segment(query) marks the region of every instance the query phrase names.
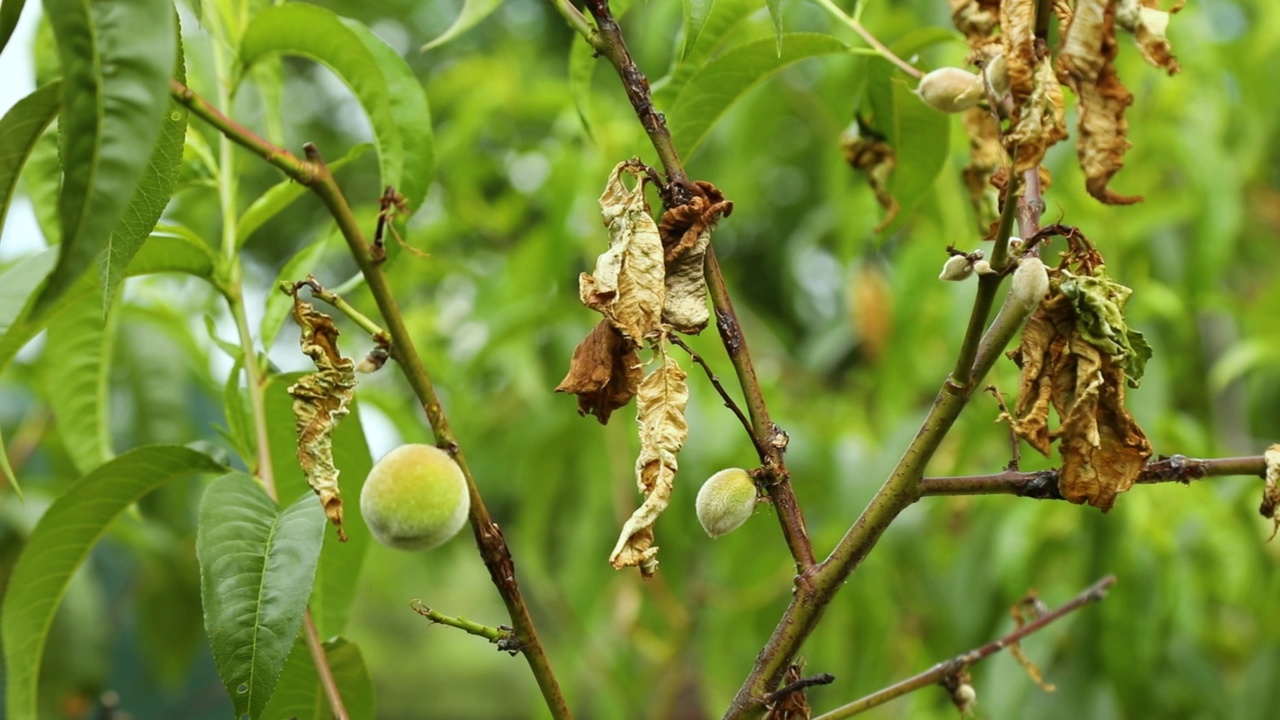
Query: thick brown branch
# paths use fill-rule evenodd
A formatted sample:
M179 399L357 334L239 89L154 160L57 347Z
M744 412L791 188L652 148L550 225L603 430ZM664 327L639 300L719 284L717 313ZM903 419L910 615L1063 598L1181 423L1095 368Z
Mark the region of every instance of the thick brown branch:
M838 720L853 716L919 689L933 685L959 673L971 665L1018 642L1022 639L1080 608L1105 598L1108 590L1116 581L1115 576L1106 576L1057 609L1043 615L997 640L942 662L919 674L817 717L813 720Z

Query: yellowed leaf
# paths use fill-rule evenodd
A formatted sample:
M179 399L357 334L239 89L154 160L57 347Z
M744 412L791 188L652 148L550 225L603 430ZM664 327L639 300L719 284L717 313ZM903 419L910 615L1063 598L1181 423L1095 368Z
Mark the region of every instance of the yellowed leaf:
M338 331L329 317L295 296L293 316L301 330L300 346L303 352L316 364L317 372L304 376L287 389L294 399L293 409L298 440L298 459L309 484L320 498L326 515L337 528L339 539L345 542L342 505L338 481L339 471L334 464L332 450L332 434L338 423L349 411L348 406L356 384L353 360L342 356L337 346Z
M660 363L640 384L637 394L637 415L641 448L635 467L638 488L646 499L624 524L617 543L610 556L610 562L615 569L637 565L645 577L652 577L657 564L653 525L669 503L678 466L677 455L687 437L688 429L684 414L688 398L686 375L674 358L666 353L664 343L660 341L654 344L655 354Z
M1164 68L1170 76L1180 72L1180 66L1172 53L1171 45L1166 34L1170 17L1182 8L1184 2L1180 0L1168 11L1161 11L1156 0L1118 0L1115 14L1116 24L1123 29L1133 34L1145 59L1154 66Z
M699 180L689 188L693 196L688 203L666 210L659 224L659 231L664 251L664 261L666 265L665 292L662 320L678 332L696 334L706 327L709 321L704 264L706 251L718 220L732 212L733 206L713 184Z
M646 338L659 330L665 295L665 274L662 246L657 226L649 212L643 193L645 167L637 161L627 161L617 165L611 174L600 200L604 222L610 233L610 248L597 259L594 273L580 275L580 298L584 305L601 313L638 348ZM637 183L629 190L623 180L629 173Z

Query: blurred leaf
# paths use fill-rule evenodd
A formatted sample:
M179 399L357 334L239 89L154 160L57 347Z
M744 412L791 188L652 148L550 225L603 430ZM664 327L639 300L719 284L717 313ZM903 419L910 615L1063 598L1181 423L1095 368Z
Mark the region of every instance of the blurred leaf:
M349 512L343 520L349 541L339 543L331 534L327 535L318 566L311 608L322 637L331 637L344 632L371 537L360 512ZM271 376L266 388L266 414L271 445L271 455L277 486L282 494L310 492L297 457L295 420L292 408L293 401L286 389L303 375L302 373ZM363 484L372 467L372 461L360 419L359 402L349 404L350 414L337 427L333 436L333 455L344 496L357 505Z
M37 223L48 245L57 245L61 238L57 205L61 187L62 177L58 146L58 124L56 120L38 139L27 160L20 176L20 186L30 200Z
M280 677L279 687L264 713L266 718L292 718L298 720L330 720L333 716L323 688L319 684L314 661L304 640L298 638ZM373 686L359 648L354 644L341 637L323 643L327 659L349 717L353 720L371 720L375 719Z
M775 31L776 49L777 56L781 57L782 53L784 33L782 19L782 0L766 0L766 5Z
M7 445L5 444L2 427L0 427L0 473L21 500L23 497L21 488L9 462L7 455Z
M309 188L288 177L258 197L241 216L237 224L236 247L242 246L255 231L298 199L309 192ZM352 147L345 156L332 163L326 163L331 171L336 171L361 156L374 146L368 143L361 143Z
M171 99L160 131L143 174L123 215L112 231L101 264L102 308L109 308L130 263L148 238L176 190L181 167L189 110ZM180 40L175 51L177 59L173 74L180 81L185 82L186 76Z
M263 491L255 479L243 473L229 473L211 483L201 499L196 547L200 565L205 625L216 665L230 696L237 717L259 718L269 701L300 628L312 586L326 523L318 501L309 492L283 511Z
M130 276L143 275L164 272L177 272L208 280L213 278L217 260L207 244L187 228L181 226L157 225L151 238L135 256L128 269Z
M422 85L402 58L364 26L353 20L341 18L327 9L309 5L290 4L265 8L255 16L246 29L240 51L241 62L247 67L265 56L277 53L300 55L321 63L333 70L350 88L369 117L377 145L382 186L393 185L405 198L411 210L418 209L435 172L434 145L429 107Z
M683 0L683 26L684 30L683 39L679 55L679 60L684 60L697 45L698 40L715 4L715 0ZM780 34L781 30L780 24L778 28Z
M72 486L50 506L32 533L11 576L3 606L2 626L6 672L6 717L10 720L35 720L38 675L47 634L69 580L111 521L131 504L165 483L192 475L223 471L222 467L201 453L179 446L147 446L130 451L105 464Z
M465 0L461 13L454 22L444 33L422 46L421 51L425 52L436 47L443 45L461 35L483 20L501 5L503 0Z
M40 366L45 382L46 396L55 416L58 433L80 474L87 474L112 457L113 453L108 422L108 397L112 348L119 308L115 305L104 318L100 299L92 293L80 296L50 323Z
M691 157L716 121L731 105L747 91L782 68L802 59L827 54L847 52L848 46L833 37L814 33L788 33L781 56L770 39L755 40L733 48L709 62L694 74L680 92L668 114L674 145L684 157Z
M932 190L934 181L947 159L950 133L949 116L931 109L901 80L895 77L896 71L888 62L875 58L868 65L868 84L866 98L873 116L870 125L883 136L896 153L897 164L889 180L889 192L899 205L900 213L884 230L890 232L901 225L910 211Z
M0 138L4 139L0 149L0 226L3 225L21 171L41 135L57 115L61 101L61 82L54 82L39 88L20 100L10 108L0 120ZM0 38L4 29L0 28Z
M112 231L120 221L149 165L169 102L169 81L175 65L176 34L173 8L169 0L139 0L129 3L65 0L46 0L44 7L57 40L63 75L63 98L60 125L64 174L59 203L62 241L57 265L33 306L32 315L38 315L48 309L81 278L111 241Z
M608 65L608 61L603 61L596 56L593 46L583 38L575 34L571 41L568 78L569 91L574 100L575 107L588 137L594 137L592 128L594 123L590 109L590 104L592 90L591 86L596 68L602 63ZM621 19L633 5L632 0L616 0L610 3L610 8L615 19Z
M8 338L11 329L20 322L25 306L43 279L50 271L56 262L57 249L51 249L27 257L19 261L0 276L0 338ZM5 365L0 362L0 370Z
M293 297L280 291L281 284L285 282L294 282L304 280L316 266L326 250L332 236L326 236L303 247L283 266L269 290L265 302L265 308L260 330L261 340L263 347L270 348L293 306Z
M223 408L228 432L226 437L247 467L256 468L256 441L251 429L251 421L245 405L244 392L240 386L240 379L243 368L243 357L237 357L227 377L223 390Z
M0 4L0 53L6 46L18 22L26 0L3 0Z
M654 104L665 109L671 105L692 76L700 69L718 46L736 25L759 9L759 0L712 0L705 20L698 35L698 42L695 46L686 43L680 56L673 59L672 66L667 75L653 83Z

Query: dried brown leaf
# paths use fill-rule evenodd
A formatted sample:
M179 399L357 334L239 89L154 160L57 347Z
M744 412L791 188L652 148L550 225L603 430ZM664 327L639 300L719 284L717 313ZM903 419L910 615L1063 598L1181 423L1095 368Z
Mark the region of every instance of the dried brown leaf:
M1010 644L1010 652L1032 681L1044 692L1056 692L1056 686L1044 680L1042 672L1034 662L1025 654L1019 642L1015 641ZM1034 620L1042 613L1043 604L1036 595L1033 590L1010 609L1018 629L1030 622Z
M1016 155L1014 170L1019 173L1040 166L1049 147L1068 136L1065 124L1065 102L1061 88L1047 53L1040 54L1034 32L1036 0L1003 0L1001 10L1001 33L1004 61L1007 68L1012 102L1011 129L1003 140L1011 155Z
M1154 66L1164 68L1170 76L1180 72L1180 66L1172 53L1171 45L1166 35L1167 27L1171 16L1180 10L1184 4L1183 0L1178 1L1169 11L1160 11L1157 0L1118 0L1115 18L1117 26L1133 34L1145 59Z
M628 404L634 395L642 377L642 369L637 350L623 335L603 318L574 351L569 372L556 388L556 392L568 392L578 395L579 415L595 415L601 424L606 424L612 412Z
M339 471L334 464L332 450L332 434L338 423L349 411L348 406L356 384L353 360L342 356L337 346L338 331L329 317L295 297L293 317L301 329L300 348L316 364L317 372L304 376L287 389L294 399L293 409L298 440L298 459L309 484L319 497L326 515L337 528L339 540L345 542L347 538L343 526L343 512L338 481Z
M615 569L637 565L644 577L652 577L657 564L653 525L669 503L678 466L677 455L687 437L688 429L684 414L688 398L686 375L674 358L666 354L662 341L655 343L655 354L662 363L640 383L637 394L637 416L641 449L635 468L638 488L646 499L624 524L617 543L610 556L610 562Z
M852 168L864 172L878 202L886 212L885 217L876 228L877 232L886 227L895 219L900 209L898 202L888 191L888 184L896 165L896 155L892 147L881 137L863 126L859 120L845 130L840 139L841 150L846 160Z
M989 111L979 106L965 111L963 117L964 127L969 138L970 160L963 173L964 182L969 192L971 201L977 215L979 228L983 228L998 219L1000 194L990 181L994 173L1004 165L1006 154L1002 146L999 127Z
M645 169L638 161L626 161L617 165L611 174L600 202L604 222L610 233L610 248L598 257L594 273L580 275L580 298L587 307L600 312L637 347L643 344L644 338L659 330L665 293L665 276L662 246L657 226L649 212L643 193ZM634 188L628 190L624 181L625 174L631 174L636 181Z
M950 0L952 11L952 20L955 27L965 35L971 47L981 44L987 40L999 23L1001 0Z
M1259 510L1263 516L1273 520L1273 532L1268 541L1274 538L1276 534L1280 529L1280 444L1272 444L1264 453L1264 459L1266 470L1263 497Z
M1110 179L1123 167L1123 156L1130 146L1124 112L1134 98L1120 81L1113 64L1118 49L1114 31L1115 0L1079 0L1071 22L1064 34L1058 62L1058 79L1077 93L1080 117L1077 154L1086 179L1086 187L1092 196L1106 204L1130 204L1142 201L1142 196L1124 196L1109 188Z
M659 232L664 250L664 261L666 265L665 292L662 320L678 332L696 334L706 327L709 321L704 264L705 254L715 227L720 218L731 214L733 206L713 184L703 181L699 181L690 186L693 196L689 203L666 210L659 224Z

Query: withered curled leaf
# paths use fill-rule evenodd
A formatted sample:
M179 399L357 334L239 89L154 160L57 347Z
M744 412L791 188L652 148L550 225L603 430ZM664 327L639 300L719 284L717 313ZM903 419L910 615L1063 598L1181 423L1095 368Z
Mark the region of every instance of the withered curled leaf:
M666 265L665 292L662 320L678 332L696 334L706 327L709 321L704 263L707 248L716 224L721 217L731 214L733 206L713 184L703 181L698 181L689 186L693 196L688 203L666 210L659 224L659 232L664 251L664 261Z
M1142 201L1142 196L1124 196L1109 188L1110 179L1123 167L1123 156L1130 146L1124 112L1134 98L1120 81L1113 64L1117 51L1114 23L1115 0L1078 0L1071 21L1064 34L1058 61L1058 79L1077 93L1080 117L1077 153L1086 181L1086 187L1092 196L1106 204L1130 204Z
M898 202L889 192L888 185L897 162L895 153L891 145L881 136L868 127L859 118L841 134L840 146L845 159L852 168L864 172L877 200L886 213L885 217L877 227L877 232L888 226L896 217L900 209Z
M1102 266L1097 266L1091 275L1074 275L1067 270L1062 270L1061 292L1071 300L1075 310L1079 332L1083 338L1098 348L1102 353L1113 356L1122 367L1128 384L1135 388L1139 386L1148 360L1152 357L1152 350L1141 332L1129 328L1122 310L1133 290L1108 278Z
M643 503L624 524L617 543L610 556L610 562L615 569L638 565L644 577L651 577L656 569L658 547L654 545L654 523L669 504L678 466L677 455L687 437L688 427L684 414L689 395L684 372L674 358L668 356L661 341L655 344L655 353L661 364L643 379L637 392L637 415L641 448L635 467L638 488L645 496Z
M1268 540L1273 539L1280 528L1280 444L1273 444L1264 452L1265 474L1265 482L1262 502L1259 511L1263 516L1273 520L1273 532Z
M1043 603L1033 590L1012 607L1010 611L1018 629L1038 618L1043 610ZM1010 652L1032 681L1044 692L1056 692L1056 686L1045 681L1042 671L1024 652L1019 642L1015 641L1010 644Z
M1058 486L1064 498L1076 503L1086 502L1105 511L1113 505L1118 494L1129 490L1153 452L1144 432L1125 408L1125 371L1115 356L1104 353L1083 335L1073 301L1060 291L1061 278L1055 278L1052 293L1035 312L1024 327L1021 346L1010 354L1021 369L1019 395L1012 424L1015 432L1047 457L1052 442L1060 439L1059 452L1063 459ZM1049 431L1048 407L1053 407L1061 421L1059 429Z
M978 219L978 227L984 229L997 220L999 215L1000 193L990 182L993 175L1004 164L1006 155L1001 142L999 127L990 112L983 108L976 107L968 109L963 116L964 127L969 140L970 160L963 172L963 178Z
M610 232L610 248L598 257L594 273L580 275L580 298L584 305L601 313L637 347L643 344L644 338L659 329L665 293L664 254L657 226L649 212L643 190L644 166L637 161L623 161L612 172L600 200L603 219ZM636 181L635 187L629 190L623 181L626 174L631 174Z
M1181 9L1186 0L1180 0L1167 11L1160 10L1156 0L1118 0L1115 17L1117 25L1134 35L1145 59L1154 66L1163 68L1172 76L1180 71L1180 66L1172 53L1171 45L1166 35L1170 17Z
M579 415L595 415L601 424L606 424L612 412L628 404L635 393L643 374L637 348L606 320L602 319L574 351L569 372L556 388L556 392L569 392L578 395Z
M297 457L309 484L319 497L326 515L337 528L339 540L347 540L343 525L343 512L338 481L339 471L333 462L332 435L338 423L349 411L348 406L356 384L353 360L342 356L337 346L338 331L329 317L295 296L293 316L301 330L300 348L316 364L317 371L301 378L287 389L294 399L293 408L298 439Z

